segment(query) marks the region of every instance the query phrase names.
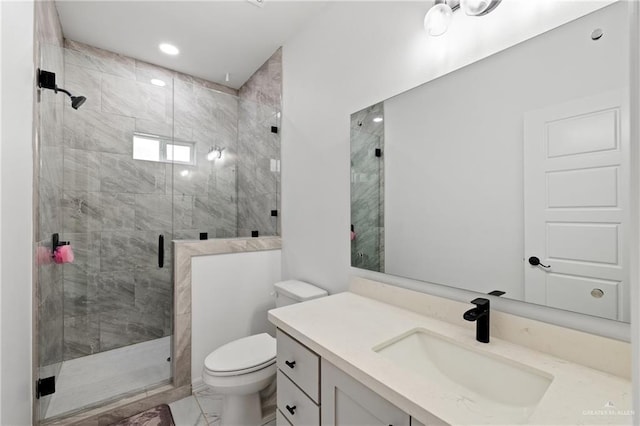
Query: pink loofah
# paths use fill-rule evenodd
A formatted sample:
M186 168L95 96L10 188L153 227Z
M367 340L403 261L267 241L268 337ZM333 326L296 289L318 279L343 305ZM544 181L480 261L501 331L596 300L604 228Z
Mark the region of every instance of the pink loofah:
M61 264L66 263L72 263L74 260L74 255L72 249L70 245L62 245L56 249L54 255L54 259L55 263Z

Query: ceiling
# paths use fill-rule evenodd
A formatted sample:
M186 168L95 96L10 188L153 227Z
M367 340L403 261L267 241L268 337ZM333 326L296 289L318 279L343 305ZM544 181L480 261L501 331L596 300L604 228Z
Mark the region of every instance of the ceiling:
M326 6L326 1L285 1L263 0L263 7L255 6L256 0L198 1L97 1L57 0L56 3L65 38L74 40L238 89L280 46ZM181 50L178 56L168 56L158 50L158 44L163 42L172 43ZM230 72L230 82L225 82L225 74Z

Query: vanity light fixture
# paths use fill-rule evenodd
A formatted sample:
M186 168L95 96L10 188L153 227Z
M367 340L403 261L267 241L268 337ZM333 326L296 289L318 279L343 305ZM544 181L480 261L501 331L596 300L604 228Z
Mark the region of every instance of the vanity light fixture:
M497 7L501 0L460 0L460 8L464 11L466 15L473 16L481 16L485 15L489 13Z
M166 84L163 80L157 79L156 80L155 78L150 80L150 83L156 86L162 87L166 86Z
M261 8L264 6L264 0L247 0L247 1L255 6L257 6Z
M214 147L212 146L209 151L207 155L207 159L208 161L212 161L223 158L222 157L222 153L225 148L218 147L218 146Z
M497 7L501 0L435 0L434 6L429 9L424 19L424 27L428 34L432 36L439 36L445 33L448 29L453 17L453 12L460 8L464 11L466 15L473 16L483 16L491 12Z
M175 46L171 44L167 43L160 43L159 48L163 53L174 56L179 54L179 49Z
M383 121L383 117L378 116L378 117L373 118L372 122L379 123Z
M424 19L424 27L428 34L432 36L440 36L446 32L452 20L453 15L453 11L459 8L459 0L435 0L434 6L429 9Z

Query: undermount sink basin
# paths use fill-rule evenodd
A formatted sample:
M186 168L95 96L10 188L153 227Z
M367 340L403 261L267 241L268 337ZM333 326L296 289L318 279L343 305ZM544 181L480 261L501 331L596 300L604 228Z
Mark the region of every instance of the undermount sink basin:
M507 423L520 423L526 421L535 408L553 380L551 375L509 359L479 350L470 346L465 346L446 337L424 329L414 329L373 348L374 351L398 364L403 368L421 375L425 380L425 386L441 391L448 395L454 394L458 403L463 405L471 411L479 413L486 420Z

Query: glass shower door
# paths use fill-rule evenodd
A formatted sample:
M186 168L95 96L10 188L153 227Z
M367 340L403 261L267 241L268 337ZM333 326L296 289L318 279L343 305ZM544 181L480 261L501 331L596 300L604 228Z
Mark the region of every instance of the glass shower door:
M238 237L261 236L274 236L280 234L280 146L281 112L273 105L258 103L248 99L239 98L238 123Z
M175 139L177 145L192 143L195 151L195 164L175 163L173 177L174 187L174 234L176 239L221 238L245 237L254 235L267 236L279 234L280 212L279 188L280 184L280 112L272 106L258 103L195 83L175 80Z
M36 187L37 207L34 235L35 265L34 271L35 289L35 318L37 330L37 336L34 347L34 356L36 360L35 377L42 379L58 376L64 359L64 344L63 301L64 297L62 268L54 263L52 257L52 235L61 231L62 225L63 157L64 148L62 115L65 100L50 90L40 92L37 118L36 150L35 161L37 173ZM59 46L39 45L39 62L42 68L62 76L64 68L63 48ZM35 402L35 417L44 418L52 396L42 395ZM39 386L42 393L46 394L53 381L50 380Z
M70 41L65 48L43 49L42 68L56 73L57 85L88 100L77 109L72 108L69 97L60 92L41 90L38 183L38 258L45 259L38 267L37 289L39 298L37 339L39 378L54 377L56 393L39 398L40 419L51 419L116 400L160 384L169 383L171 378L170 359L173 295L171 243L173 236L173 186L175 143L173 121L173 79L164 70ZM51 259L52 237L56 232L74 253L74 259L60 259L60 264ZM136 140L142 134L156 150L143 159L136 147ZM164 79L164 88L151 84L152 77Z

